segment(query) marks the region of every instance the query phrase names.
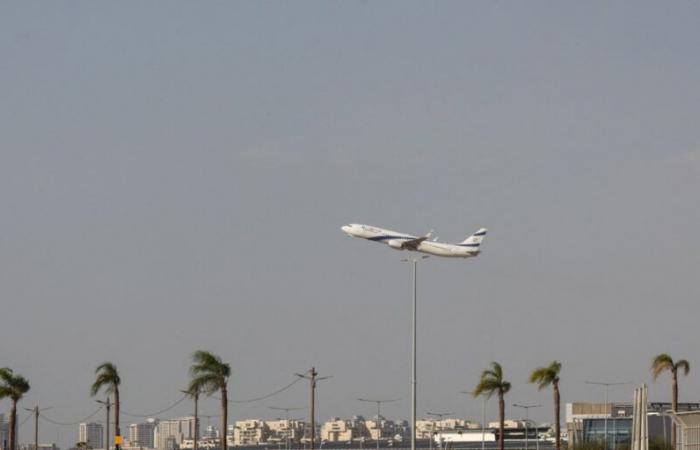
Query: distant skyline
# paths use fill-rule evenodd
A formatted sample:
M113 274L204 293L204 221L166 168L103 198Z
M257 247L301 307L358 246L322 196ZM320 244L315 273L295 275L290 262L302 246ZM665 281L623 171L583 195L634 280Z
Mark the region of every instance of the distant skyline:
M667 375L651 384L651 358L662 351L690 361L691 373L680 380L680 401L700 401L696 323L699 313L700 193L700 62L698 58L700 4L675 2L299 2L114 3L110 2L0 3L0 363L25 376L33 387L19 407L53 406L46 414L58 422L77 422L99 407L88 394L97 364L112 360L121 372L123 411L144 414L173 404L186 384L193 350L210 350L231 364L230 397L243 401L281 388L311 366L334 378L319 384L317 419L373 412L356 397L403 398L383 409L389 418L410 417L410 267L399 260L407 254L345 236L340 227L348 223L365 223L421 235L433 228L440 240L457 242L482 226L490 230L479 257L466 260L424 260L419 268L418 412L451 410L461 417L481 418L481 402L458 393L474 388L481 370L496 360L513 386L506 403L543 403L532 415L537 421L552 421L551 394L526 383L530 371L555 359L562 362L561 400L603 401L603 391L583 381L628 381L632 384L610 390L611 401L630 401L634 385L647 381L651 401L668 401L671 388ZM269 406L307 406L308 386L301 384L265 401L231 405L229 419L275 417ZM75 428L41 424L41 441L74 444ZM216 399L204 399L201 408L205 414L218 414ZM28 441L32 420L20 428L20 441ZM192 405L183 401L172 415L187 415ZM488 420L496 417L495 400L488 403ZM10 403L0 399L0 411L7 413Z

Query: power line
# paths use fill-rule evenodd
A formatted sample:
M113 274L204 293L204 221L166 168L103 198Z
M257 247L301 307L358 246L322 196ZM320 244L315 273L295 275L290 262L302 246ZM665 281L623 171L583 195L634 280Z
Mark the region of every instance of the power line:
M285 386L279 389L268 394L262 396L244 400L228 400L229 403L251 403L263 400L271 397L285 391L290 388L301 380L298 378L293 381ZM213 397L219 399L221 397Z
M72 426L77 425L86 421L94 416L104 408L100 407L98 409L88 416L84 418L74 422L59 422L47 417L43 414L40 414L39 417L46 421L55 425L62 426Z
M179 399L174 403L166 408L152 413L146 414L140 414L130 413L125 411L121 411L119 415L124 415L134 417L153 417L168 411L174 408L187 398L189 396L186 394Z
M32 416L31 412L18 426L18 428L24 425Z

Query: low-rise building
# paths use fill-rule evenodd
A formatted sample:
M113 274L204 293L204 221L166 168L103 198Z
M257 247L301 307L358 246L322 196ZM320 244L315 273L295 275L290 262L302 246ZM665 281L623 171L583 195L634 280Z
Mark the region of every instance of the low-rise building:
M244 445L258 445L266 442L270 433L270 429L265 421L256 419L250 419L248 420L236 421L233 431L234 434L233 445L239 446Z
M631 442L632 426L632 405L625 403L566 403L566 431L569 438L569 447L572 448L579 443L597 440L607 440L609 447L613 448L621 444L625 444ZM649 439L662 439L668 442L670 437L671 418L665 415L671 408L670 403L650 402L647 406L647 427ZM679 403L677 411L700 411L700 403Z
M350 441L361 436L361 432L356 428L354 423L350 420L342 419L336 417L324 423L321 428L321 440L331 442Z
M293 420L280 419L276 420L265 421L269 430L268 442L280 442L299 443L303 435L305 423L301 421Z

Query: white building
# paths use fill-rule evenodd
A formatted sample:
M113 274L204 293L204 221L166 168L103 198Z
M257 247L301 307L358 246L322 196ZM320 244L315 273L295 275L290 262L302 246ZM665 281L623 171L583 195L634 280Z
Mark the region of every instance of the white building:
M261 420L251 419L250 420L236 421L235 426L233 431L234 435L234 445L238 446L243 445L254 445L261 444L266 442L270 432L266 422Z
M85 442L90 447L94 449L103 448L104 446L104 428L102 424L93 422L88 423L80 423L79 425L78 442Z
M157 437L156 448L160 450L176 450L180 445L184 439L194 439L195 419L191 416L176 419L164 420L160 421L156 426L157 432Z

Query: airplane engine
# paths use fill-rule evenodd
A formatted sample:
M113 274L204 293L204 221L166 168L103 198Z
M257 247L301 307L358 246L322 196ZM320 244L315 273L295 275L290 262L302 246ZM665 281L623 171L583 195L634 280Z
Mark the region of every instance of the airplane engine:
M403 242L400 240L392 239L394 240L389 240L387 243L389 246L395 249L403 250Z

